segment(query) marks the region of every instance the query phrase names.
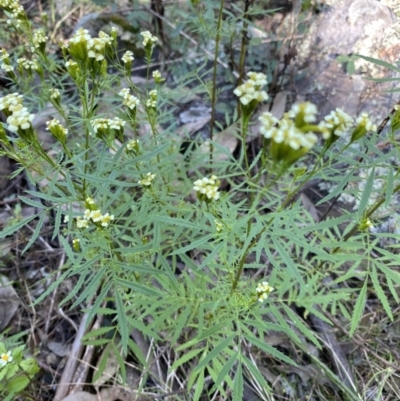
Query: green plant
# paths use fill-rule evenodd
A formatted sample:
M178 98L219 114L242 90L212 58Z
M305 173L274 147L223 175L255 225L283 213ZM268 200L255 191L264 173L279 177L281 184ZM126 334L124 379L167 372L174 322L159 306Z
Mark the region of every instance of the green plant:
M26 358L24 355L25 346L11 344L14 340L13 338L9 338L6 342L10 345L7 347L5 343L0 342L0 395L2 396L2 400L7 401L14 400L17 395L23 392L32 380L34 376L39 370L39 368L35 358L31 357Z
M119 347L114 347L124 376L123 358L130 352L147 368L147 359L129 336L134 329L174 349L175 360L170 369L185 372L185 385L195 401L205 392L221 394L224 399L242 400L245 376L256 382L262 397L267 398L271 388L252 355L257 353L295 366L295 358L263 341L269 331L281 332L302 352L307 353L307 342L321 348L321 342L305 322L310 314L330 324L325 312L340 313L349 321L351 334L356 330L369 292L373 290L390 318L392 314L383 281L396 302L400 275L391 265L399 260L394 250L384 249L379 242L381 235L369 232L378 207L390 205L390 200L400 189L397 170L389 163L386 155L378 154L374 159L360 150L360 145L370 149L378 136L365 134L378 131L365 114L355 121L339 108L318 122L316 106L308 102L297 104L279 120L267 111L260 116L260 148L253 157L248 153L246 140L257 106L269 98L264 89L268 79L261 73L240 71L241 80L234 92L238 99L238 113L226 116L226 125L233 126L242 146L237 159L215 140L222 127L215 114L218 102L217 79L218 47L223 24L234 24L239 17L223 20L224 4L221 0L215 31L208 32L216 41L210 86L200 81L211 100L212 110L210 147L207 155L191 146L182 154L174 122L166 106L174 97L164 87L160 73L151 73L150 66L157 39L149 31L142 32L141 45L147 64L146 84L141 88L133 84L130 74L133 54L127 51L119 61L116 50L117 31L102 32L94 39L82 28L62 47L65 67L47 54L45 32L33 30L31 23L15 1L2 1L2 5L17 33L26 35L32 58L15 62L7 52L2 51L3 68L13 83L24 95L10 94L0 99L0 109L7 115L7 124L1 124L0 133L3 154L15 160L20 166L15 175L24 171L33 184L41 183L41 191L27 190L21 201L36 208L39 212L4 229L1 238L10 235L36 219L36 227L24 251L36 241L50 211L54 215L52 239L58 235L68 257L60 276L36 302L44 298L66 278L76 277L76 285L63 302L72 302L72 307L88 304L89 320L100 314L109 317L109 325L89 332L85 337L86 344L101 345L117 340ZM364 168L370 173L362 191L355 184L351 192L358 202L356 211L343 211L342 216L315 221L296 196L311 178L320 178L333 186L320 204L337 197L348 185L360 181L354 171ZM33 116L27 108L37 100L52 104L61 117L48 122L47 128L55 140L56 157L52 157L39 140L32 124ZM356 390L348 388L336 376L334 380L347 399L361 399ZM72 84L78 95L77 103L67 106L65 87ZM307 156L313 160L310 169L297 169L294 164ZM379 178L386 181L379 188L374 187L378 167L386 169ZM362 277L362 288L338 285ZM356 298L354 312L347 310L350 297ZM243 40L239 60L245 57L247 43ZM93 377L95 381L105 367L105 361ZM262 278L252 279L255 269L262 273ZM201 22L203 11L194 4ZM109 65L117 70L119 74L109 74ZM144 125L148 135L138 135Z

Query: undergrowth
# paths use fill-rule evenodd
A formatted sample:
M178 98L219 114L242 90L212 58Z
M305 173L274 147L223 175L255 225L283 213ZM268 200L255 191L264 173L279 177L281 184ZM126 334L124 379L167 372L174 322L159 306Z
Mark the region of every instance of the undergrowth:
M146 372L150 372L148 359L130 336L134 330L171 349L174 357L168 372L178 372L190 399L198 400L204 395L242 401L245 382L251 382L260 399L271 399L271 384L260 371L263 361L276 360L296 366L295 356L264 341L266 334L278 331L292 343L297 352L310 358L337 387L344 400L364 399L354 382L349 385L307 351L309 343L321 350L323 345L308 324L311 315L330 325L330 315L347 319L350 336L355 333L368 298L374 296L382 305L389 318L393 319L392 299L398 303L399 262L397 242L385 248L380 241L390 235L372 232L384 210L390 210L391 199L400 191L399 171L394 162L399 152L391 131L387 137L394 142L391 154L383 154L374 147L383 127L377 128L365 113L355 120L339 109L318 119L317 107L308 102L294 104L280 119L266 111L258 119L254 118L258 106L268 102L267 85L272 72L260 71L256 60L250 71L246 63L248 43L246 31L256 17L270 13L245 2L245 8L224 6L224 1L190 2L187 26L212 42L213 59L180 77L178 84L150 68L156 50L164 45L146 29L138 35L136 45L144 55L147 68L145 84L135 84L130 73L135 54L118 50L118 26L92 37L80 28L61 46L62 60L46 50L46 16L42 28L31 22L16 1L2 0L0 4L9 23L8 28L25 43L25 57L17 59L2 49L1 67L10 80L10 93L0 98L0 108L7 118L0 126L1 153L19 165L13 176L24 174L37 190L27 190L20 200L38 212L6 227L0 234L3 239L35 221L35 229L24 249L24 253L33 245L50 218L53 229L51 239L58 239L69 259L44 293L33 301L37 304L68 278L75 277L75 287L61 303L86 310L88 328L95 317L104 315L106 324L85 334L85 344L100 347L110 344L109 351L116 353L123 382L126 374L124 360L130 353ZM171 107L185 84L206 98L211 108L210 135L205 143L186 135L184 148ZM340 216L315 219L298 196L310 180L322 180L330 190L319 204L335 200L348 190L358 203L355 210L342 210ZM33 112L38 113L52 105L57 117L47 122L47 133L55 138L51 149L45 149L32 124ZM239 44L232 56L236 62L230 76L236 85L218 86L221 48L233 43ZM217 141L219 134L228 130L239 142L239 152L233 154ZM260 124L257 153L248 152L249 129L256 123ZM222 108L218 99L233 92L237 101L235 108ZM0 371L16 362L9 358L15 350L3 350ZM101 377L109 353L104 353L92 380ZM368 173L362 190L358 186L360 168ZM354 310L348 310L353 298Z

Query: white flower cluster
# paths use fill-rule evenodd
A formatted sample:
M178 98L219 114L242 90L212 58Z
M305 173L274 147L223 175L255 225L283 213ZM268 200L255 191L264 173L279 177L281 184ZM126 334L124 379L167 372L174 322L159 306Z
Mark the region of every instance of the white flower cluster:
M125 63L132 62L134 60L133 53L130 51L126 51L122 57L121 60Z
M10 63L10 56L5 49L1 49L0 52L0 60L2 63L0 64L0 68L5 71L8 72L10 72L14 70L14 68Z
M130 94L130 90L127 88L123 88L119 93L120 96L123 97L123 104L132 110L136 108L140 103L139 99L134 96Z
M198 193L203 195L204 194L207 198L211 200L212 199L217 200L220 198L220 194L218 191L218 186L219 184L217 183L218 179L214 174L210 178L204 177L201 179L195 181L194 183L193 190L194 190Z
M366 112L362 113L361 113L359 117L356 120L356 124L359 126L365 127L366 131L376 131L377 129L377 125L372 122L369 117L368 113L364 113Z
M12 115L10 115L7 119L8 129L13 132L18 132L19 127L23 130L25 130L29 129L34 118L34 114L30 114L27 108L22 106L19 110L13 111Z
M331 132L336 136L340 137L346 134L352 127L354 123L353 119L347 114L339 108L335 108L337 109L333 111L327 116L323 119L325 120L320 123L320 128L326 128L327 130L323 132L323 138L328 139Z
M289 145L292 149L297 150L301 147L308 149L312 148L316 144L318 139L316 135L312 132L304 133L296 127L293 121L289 119L288 114L278 122L278 127L273 126L276 124L275 118L268 111L258 118L262 124L260 131L264 137L272 140L277 143L283 143Z
M258 102L264 101L268 99L268 95L265 91L261 90L263 86L267 84L266 76L262 73L250 72L246 75L250 78L234 90L234 94L239 97L242 104L246 106L254 100Z
M0 63L0 68L6 72L12 72L14 69L15 68L11 65L2 63L1 65Z
M157 174L147 173L144 179L138 181L138 184L146 187L151 186L153 182L156 175Z
M22 96L17 93L13 93L6 96L0 99L0 110L4 110L8 116L7 121L8 129L13 132L18 132L19 127L23 130L29 129L34 118L34 114L30 114L27 108L22 106Z
M97 133L99 129L100 130L106 130L110 129L119 130L124 127L126 123L125 121L117 117L113 119L100 118L93 120L92 120L91 124L95 133Z
M126 148L127 151L136 151L138 149L139 145L139 141L136 139L132 139L127 143Z
M71 68L78 67L78 65L74 60L70 59L71 60L67 60L65 63L65 66L68 68L73 67Z
M33 43L33 47L31 47L31 51L34 52L36 48L37 49L41 48L43 45L41 44L45 44L48 39L43 30L38 30L33 33L32 41Z
M55 88L51 88L49 91L50 95L50 98L54 100L60 99L61 96L59 90Z
M157 102L157 89L156 91L155 89L150 91L147 99L146 100L146 107L151 108L156 108Z
M149 45L152 46L158 41L158 39L157 37L152 35L149 31L145 31L140 33L140 34L143 38L143 40L142 45L145 47Z
M50 121L47 121L46 124L46 130L53 132L56 132L61 134L59 135L66 136L68 133L68 129L61 125L59 120L58 119L54 119Z
M4 8L6 11L10 13L10 15L11 19L7 20L7 24L12 25L17 28L21 26L23 15L24 17L24 11L23 7L19 4L18 0L0 0L0 6Z
M8 353L2 353L0 356L0 367L4 367L5 366L9 363L13 361L13 357L12 356L11 351L6 352Z
M316 121L318 111L316 106L312 103L307 101L308 102L297 103L293 105L291 109L288 113L288 116L295 119L300 114L305 123L311 123Z
M152 76L154 79L156 83L161 83L165 80L162 76L159 70L155 70L154 72L153 70Z
M83 217L76 217L76 223L78 228L87 228L91 220L94 223L99 223L103 227L108 227L111 221L114 220L114 216L107 213L103 215L99 209L92 210L87 208L84 213ZM95 205L93 198L87 198L86 203L90 205Z
M36 61L37 60L28 60L24 57L17 59L17 62L19 65L20 66L26 70L31 71L36 70L34 71L38 70L39 67Z
M91 35L90 35L88 30L87 29L79 28L75 33L69 40L68 43L71 44L82 44L87 45L87 44L91 38Z
M102 61L105 57L105 52L106 46L111 45L113 41L112 37L111 37L107 34L101 31L100 30L98 38L90 38L87 43L87 47L89 51L88 53L88 57L96 59L98 61Z
M17 93L13 93L13 94L6 95L5 97L0 98L0 110L5 110L7 114L8 113L12 112L21 108L22 104L23 96Z
M258 284L256 290L259 302L262 302L267 299L270 294L274 289L272 286L268 285L268 282L264 282Z
M0 49L0 61L4 61L9 59L10 55L8 53L5 49Z
M214 220L215 225L216 229L217 232L221 232L224 226L220 221L216 220Z

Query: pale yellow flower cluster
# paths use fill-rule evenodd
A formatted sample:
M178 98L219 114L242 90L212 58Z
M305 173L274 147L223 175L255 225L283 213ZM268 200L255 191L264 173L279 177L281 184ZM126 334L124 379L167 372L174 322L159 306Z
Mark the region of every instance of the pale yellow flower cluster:
M353 118L351 117L339 108L335 108L337 109L333 111L328 115L324 119L319 125L323 130L324 128L323 137L324 139L328 139L332 133L337 136L340 137L344 136L352 127L354 123Z
M137 151L139 147L139 141L136 139L132 139L127 143L126 148L127 151Z
M240 98L240 102L245 106L249 104L253 101L261 102L267 100L268 96L266 92L261 88L267 84L267 82L265 74L253 72L250 72L246 75L250 78L234 90L234 94Z
M32 39L33 47L31 47L31 51L33 52L37 49L39 49L44 48L48 38L45 34L43 30L38 30L34 32L33 35Z
M58 119L54 119L46 122L46 130L50 131L54 137L58 140L63 143L65 143L67 134L68 134L68 129L61 125L59 120Z
M86 207L83 217L76 217L76 224L78 228L87 228L90 222L99 223L103 227L108 227L111 221L114 220L114 216L107 213L103 215L99 209L92 210ZM86 198L86 204L90 206L94 206L96 204L92 198Z
M22 20L25 16L24 8L20 5L18 0L0 0L0 7L2 7L10 14L10 18L11 19L7 20L7 24L14 26L15 28L19 28L21 26Z
M157 102L157 89L156 91L155 89L150 91L147 99L146 100L146 107L151 108L156 108Z
M50 98L54 100L60 99L61 96L59 90L55 88L52 88L49 90L50 94Z
M9 117L7 119L8 129L13 132L18 132L18 129L26 130L29 129L34 118L34 114L30 114L27 108L23 107L22 100L22 96L17 93L13 93L6 96L0 99L0 110L4 110L5 114Z
M271 292L274 291L274 288L268 284L269 283L265 281L263 282L258 284L256 290L259 303L260 302L262 302L267 299Z
M88 52L88 56L89 58L93 58L97 61L101 61L105 59L105 54L106 46L110 46L112 44L113 40L109 35L101 31L100 30L98 38L90 38L87 43Z
M150 33L150 31L144 31L139 34L143 37L143 40L142 44L144 47L151 46L151 47L155 45L155 44L158 40L158 38Z
M159 70L155 70L154 72L153 70L152 76L154 79L156 83L161 83L165 80L162 76Z
M148 187L152 185L153 182L156 175L149 172L146 175L143 179L138 181L138 184L144 186L144 187Z
M201 179L195 181L194 183L193 190L195 191L199 194L204 195L210 200L217 200L220 198L220 194L218 191L219 184L218 179L214 174L210 178L204 177Z
M87 29L79 28L75 33L69 40L68 43L69 45L74 44L82 44L87 45L88 41L91 39L91 35L90 35L88 30Z
M318 110L317 112L317 107L312 103L307 101L307 102L298 103L294 104L288 114L289 117L294 119L298 116L300 115L303 121L307 123L311 123L316 121Z
M96 133L100 130L107 130L109 129L120 130L123 128L126 123L125 121L117 117L113 119L100 118L92 120L91 124L95 133Z
M217 232L221 232L224 226L220 221L216 220L214 220L215 225L216 229Z
M132 110L138 107L140 103L139 99L134 96L130 94L130 90L127 88L123 88L119 93L120 96L123 97L123 104L127 107Z
M96 60L97 61L104 61L107 47L111 46L114 40L111 36L101 31L99 33L97 38L92 38L87 29L79 28L75 33L69 40L67 46L63 48L68 49L68 50L72 57L76 60L85 61L87 58Z
M122 57L121 60L125 63L132 62L134 60L133 53L130 51L126 51Z
M290 146L292 149L297 150L302 147L308 149L312 148L316 144L318 139L316 135L313 132L303 133L287 115L278 122L278 126L275 126L277 120L268 111L258 118L262 124L260 131L265 138L271 139L276 143L283 143Z
M39 67L36 61L37 60L28 60L24 57L16 59L19 66L28 71L35 71L39 69Z
M363 127L365 127L366 131L376 131L377 129L377 125L372 122L369 117L368 113L364 113L366 112L362 113L361 113L359 117L356 120L357 125Z
M2 63L0 64L0 68L6 72L11 72L15 69L14 68L11 64L10 60L10 56L5 49L1 49L0 52L0 60Z

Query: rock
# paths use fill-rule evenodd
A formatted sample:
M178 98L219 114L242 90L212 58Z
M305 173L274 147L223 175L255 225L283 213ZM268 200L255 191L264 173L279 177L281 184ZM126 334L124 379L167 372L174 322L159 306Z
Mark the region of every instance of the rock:
M395 82L376 83L365 79L369 77L376 78L388 78L393 76L393 72L361 59L351 58L355 53L393 63L397 60L400 49L400 23L398 18L389 7L375 0L327 0L326 5L322 10L321 15L312 22L308 32L298 48L298 56L296 61L298 72L295 87L298 96L305 98L318 105L321 115L325 115L335 108L339 107L354 117L362 112L368 112L373 119L378 123L389 113L395 102L391 93L382 93L383 91L395 88ZM339 55L347 55L349 62L354 62L355 72L351 75L346 72L346 66L336 60Z

